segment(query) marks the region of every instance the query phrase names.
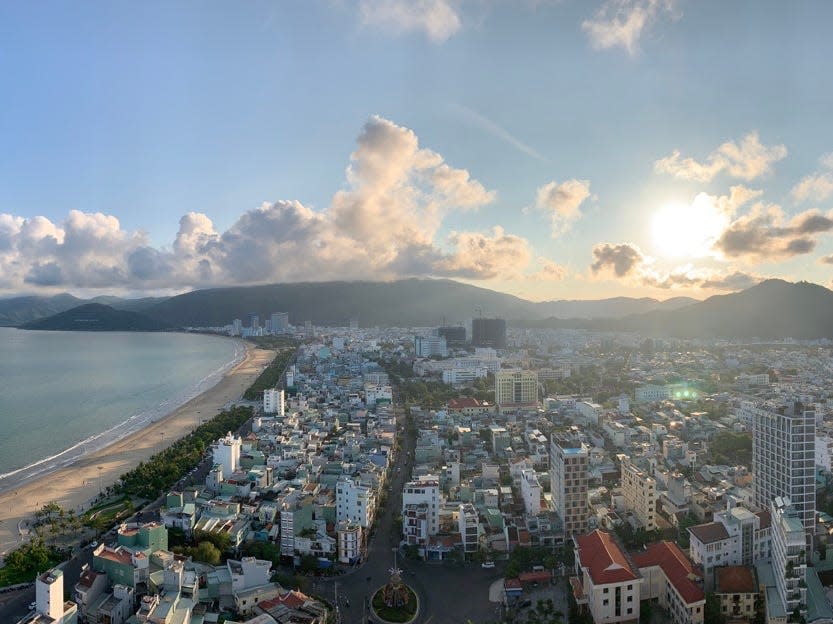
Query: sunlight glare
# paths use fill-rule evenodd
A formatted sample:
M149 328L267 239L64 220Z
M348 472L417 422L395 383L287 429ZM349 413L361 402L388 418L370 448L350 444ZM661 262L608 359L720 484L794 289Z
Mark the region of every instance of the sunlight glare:
M700 257L708 254L712 245L728 222L727 216L720 212L708 195L699 194L691 204L675 203L666 204L655 213L652 224L652 233L654 243L663 255L673 257Z

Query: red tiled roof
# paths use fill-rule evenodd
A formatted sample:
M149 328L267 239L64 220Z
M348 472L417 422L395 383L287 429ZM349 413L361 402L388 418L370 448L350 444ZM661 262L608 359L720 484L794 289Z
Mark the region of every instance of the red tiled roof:
M752 568L744 566L724 566L715 569L716 577L716 593L756 593L758 589L756 586L754 574Z
M480 407L481 405L480 401L475 398L471 397L462 397L458 398L453 398L448 400L448 405L449 409L456 409L471 408Z
M504 589L517 589L522 588L521 580L517 578L506 578L504 581Z
M646 550L633 555L633 562L639 567L659 566L668 580L675 588L685 602L689 604L705 600L705 595L702 588L692 579L697 575L691 562L676 543L668 541L650 544Z
M552 573L548 571L533 571L531 572L524 572L519 574L519 580L522 582L544 582L552 580Z
M637 579L638 577L625 556L623 552L610 534L599 530L594 530L593 532L577 537L579 559L582 567L586 567L594 584L599 585L614 583Z
M770 528L771 524L771 514L767 511L762 511L756 513L760 520L760 529Z
M723 524L718 522L709 523L693 526L688 529L699 541L705 544L724 540L730 537Z

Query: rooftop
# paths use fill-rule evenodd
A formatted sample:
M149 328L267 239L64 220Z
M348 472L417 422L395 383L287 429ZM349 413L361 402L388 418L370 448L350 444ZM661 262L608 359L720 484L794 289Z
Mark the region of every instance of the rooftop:
M703 590L695 580L700 580L691 562L677 544L669 541L663 541L656 543L650 544L645 551L633 555L634 563L640 567L659 566L663 571L666 577L687 604L693 603L705 600L705 595Z
M718 593L754 593L758 591L754 572L751 567L743 566L727 566L725 567L718 567L715 571L716 575L715 590Z
M624 553L610 533L597 530L575 538L578 549L578 556L582 567L586 567L594 584L598 585L622 582L639 578L637 571L633 568Z

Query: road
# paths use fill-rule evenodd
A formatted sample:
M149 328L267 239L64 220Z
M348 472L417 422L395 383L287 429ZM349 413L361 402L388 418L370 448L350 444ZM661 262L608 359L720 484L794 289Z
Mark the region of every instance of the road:
M406 560L399 556L396 563L404 572L403 578L416 592L420 601L420 612L415 624L462 624L469 618L477 624L497 620L496 606L488 601L488 590L491 583L502 576L500 569L484 570L477 564L430 563ZM328 580L317 580L315 590L332 600L337 583L342 620L346 624L356 624L362 621L365 597L372 594L390 578L389 570L394 566L394 552L398 547L401 537L398 531L394 532L394 520L401 512L401 500L403 485L411 475L414 459L415 435L408 435L406 428L399 437L401 444L394 459L394 471L388 485L388 499L379 512L377 530L371 539L366 562L346 575ZM400 423L404 424L404 418L400 417ZM351 606L346 606L345 597Z

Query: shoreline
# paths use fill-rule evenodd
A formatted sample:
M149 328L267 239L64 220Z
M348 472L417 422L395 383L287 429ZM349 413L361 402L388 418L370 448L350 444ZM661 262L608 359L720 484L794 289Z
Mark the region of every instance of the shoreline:
M86 506L99 492L99 485L103 489L115 482L120 476L162 449L194 430L200 421L212 418L228 404L240 399L245 391L262 371L274 358L274 351L261 349L245 342L246 352L243 359L223 374L217 383L184 403L166 415L149 423L144 427L55 469L35 476L31 479L0 492L0 553L8 552L20 543L19 524L48 502L54 501L66 509L78 509Z

